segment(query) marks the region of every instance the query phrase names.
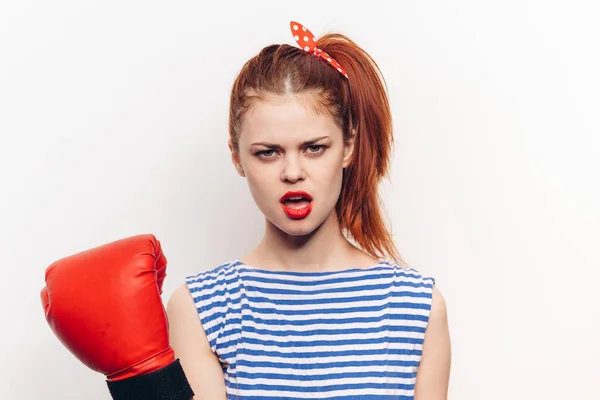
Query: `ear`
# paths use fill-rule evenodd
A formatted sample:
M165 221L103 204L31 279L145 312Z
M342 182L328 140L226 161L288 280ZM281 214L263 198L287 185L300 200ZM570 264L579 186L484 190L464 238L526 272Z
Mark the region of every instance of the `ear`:
M347 168L350 163L352 159L353 152L354 152L356 136L356 131L352 130L351 136L350 138L344 145L343 164L343 168Z
M233 164L238 172L239 176L245 177L245 173L243 168L241 164L241 160L238 152L234 150L234 149L230 139L228 142L228 146L231 152L231 159Z

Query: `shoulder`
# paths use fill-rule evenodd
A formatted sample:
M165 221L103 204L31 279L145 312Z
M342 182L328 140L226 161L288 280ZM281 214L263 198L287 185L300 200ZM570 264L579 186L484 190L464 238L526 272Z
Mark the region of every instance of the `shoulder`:
M219 290L212 285L202 286L195 286L187 281L176 288L168 300L166 307L166 312L169 323L170 338L174 347L187 349L200 343L194 340L190 342L190 338L205 338L199 342L207 342L207 346L214 351L216 343L215 341L225 313L221 306L225 303L223 295L219 295Z
M186 284L184 283L174 290L167 302L166 308L166 312L169 324L169 333L171 344L175 348L179 348L182 346L189 346L185 339L191 336L195 337L204 336L204 332L200 323L198 313L193 299Z
M168 315L171 322L175 321L179 322L196 323L198 319L198 313L197 313L193 298L189 290L187 283L183 283L173 291L167 302L166 309Z
M393 270L396 278L396 283L407 287L412 291L421 292L427 295L431 298L435 287L436 278L421 273L419 270L412 267L403 266L396 263L389 263L383 263L386 267Z
M412 301L419 302L422 306L423 315L425 324L424 331L420 335L422 342L422 353L419 363L415 389L415 399L446 398L448 387L451 359L451 346L449 330L446 300L437 286L435 278L422 273L416 269L394 264L397 278L402 287L401 291L411 297Z
M430 320L434 320L441 323L447 324L447 308L445 299L440 291L435 285L432 289L432 294L431 307Z
M228 309L233 300L240 298L240 279L237 260L233 260L221 264L216 267L186 277L184 284L175 290L170 301L175 303L171 306L175 313L178 305L188 303L188 309L190 301L196 314L195 318L199 318L213 347L216 345L217 336L227 321Z
M200 300L206 300L210 297L221 294L230 289L239 278L238 267L239 263L235 260L231 260L223 263L215 267L185 277L185 285L196 303Z
M191 275L185 277L185 282L189 285L193 285L198 284L204 282L213 282L224 279L225 277L233 275L232 274L240 263L236 260L230 260L209 269L201 271L195 274Z
M436 286L436 280L434 277L424 274L417 269L400 265L395 263L389 263L387 268L391 268L394 272L394 280L395 290L412 303L418 303L422 313L423 320L427 326L430 324L432 319L440 320L446 318L446 306L445 301L441 293Z

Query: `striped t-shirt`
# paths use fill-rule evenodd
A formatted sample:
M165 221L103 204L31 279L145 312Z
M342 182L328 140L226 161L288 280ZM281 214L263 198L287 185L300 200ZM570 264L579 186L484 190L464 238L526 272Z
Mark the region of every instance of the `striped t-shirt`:
M369 268L327 272L292 272L272 271L249 266L238 259L185 278L192 295L211 348L221 362L229 400L341 399L413 399L416 376L422 356L422 348L430 311L434 279L423 277L418 271L384 261Z

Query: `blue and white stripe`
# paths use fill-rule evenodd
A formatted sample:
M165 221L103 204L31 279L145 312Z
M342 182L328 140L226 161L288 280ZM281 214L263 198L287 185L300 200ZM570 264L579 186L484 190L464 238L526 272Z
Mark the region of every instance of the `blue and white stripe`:
M212 351L217 355L222 365L229 399L267 400L289 399L413 399L416 374L422 355L422 347L429 316L434 279L423 277L418 271L384 261L370 268L328 272L292 272L270 271L248 266L238 259L186 278Z

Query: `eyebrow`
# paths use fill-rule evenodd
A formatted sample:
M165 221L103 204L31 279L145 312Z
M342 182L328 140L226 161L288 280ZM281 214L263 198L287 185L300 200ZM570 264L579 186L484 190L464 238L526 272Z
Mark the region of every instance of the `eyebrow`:
M252 143L251 146L262 146L270 148L281 148L282 146L277 144L266 142L255 142L257 143ZM301 146L311 145L323 139L329 138L329 136L321 136L323 137L319 137L311 139L302 143Z

